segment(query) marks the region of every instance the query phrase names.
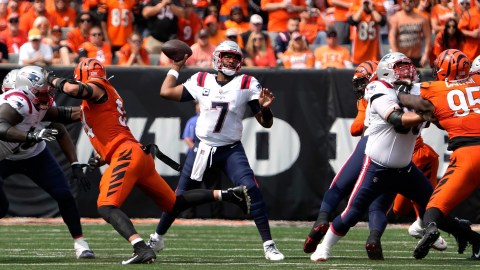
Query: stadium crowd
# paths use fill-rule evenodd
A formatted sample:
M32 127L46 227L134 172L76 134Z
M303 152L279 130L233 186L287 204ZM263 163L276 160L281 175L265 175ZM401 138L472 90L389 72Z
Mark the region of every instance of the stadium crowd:
M438 54L445 49L452 48L465 51L470 60L480 53L478 16L480 4L477 0L269 0L127 0L122 1L104 0L0 0L0 48L2 63L46 65L75 65L86 57L98 59L104 65L132 66L151 65L167 66L172 62L160 52L162 44L170 39L180 39L192 47L194 55L186 64L191 67L204 67L210 63L213 50L221 41L230 40L237 42L245 55L244 66L253 67L281 67L294 69L317 68L352 68L367 60L378 60L388 52L402 52L413 60L417 67L430 67Z

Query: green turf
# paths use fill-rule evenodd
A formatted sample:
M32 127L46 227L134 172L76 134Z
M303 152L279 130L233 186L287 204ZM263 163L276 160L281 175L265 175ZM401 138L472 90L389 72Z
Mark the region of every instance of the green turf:
M366 228L353 228L348 235L335 246L330 261L318 263L311 262L308 255L303 253L302 246L309 227L280 226L272 227L272 232L277 245L287 258L282 262L271 262L264 259L261 243L255 227L251 226L230 227L226 226L198 226L174 225L166 237L166 249L159 255L154 265L135 265L123 266L119 264L122 259L126 259L131 253L131 246L124 240L107 224L101 225L84 225L84 234L98 257L93 260L78 260L74 257L73 244L64 225L0 225L0 269L14 270L43 269L100 269L104 270L133 269L243 269L409 269L467 269L480 268L480 262L465 260L472 253L469 247L464 255L456 254L456 247L454 238L442 233L450 246L446 251L440 252L432 250L425 260L416 260L411 256L416 240L407 235L406 229L388 228L382 239L385 261L369 261L363 246L368 233ZM145 238L154 231L155 225L136 225L140 234Z

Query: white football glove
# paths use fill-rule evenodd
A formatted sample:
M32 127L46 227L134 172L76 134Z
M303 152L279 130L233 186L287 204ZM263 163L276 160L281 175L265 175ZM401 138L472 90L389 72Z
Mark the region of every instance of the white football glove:
M27 137L27 142L32 142L51 141L56 140L56 136L58 133L58 129L53 129L46 128L36 131L32 131L28 132Z

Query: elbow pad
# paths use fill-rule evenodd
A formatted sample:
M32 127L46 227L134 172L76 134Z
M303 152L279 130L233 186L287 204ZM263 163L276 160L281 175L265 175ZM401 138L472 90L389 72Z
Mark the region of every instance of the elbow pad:
M57 106L58 113L58 117L56 121L56 122L65 123L70 123L74 122L72 119L72 107L70 106Z
M392 125L393 125L394 129L397 133L405 134L409 132L412 129L408 127L404 127L402 123L402 117L404 113L402 110L395 110L388 116L387 121L389 123Z

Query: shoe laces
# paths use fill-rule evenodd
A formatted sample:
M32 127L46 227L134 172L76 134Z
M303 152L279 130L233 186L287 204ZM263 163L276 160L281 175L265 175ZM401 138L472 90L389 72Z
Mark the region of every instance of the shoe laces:
M266 245L265 252L268 253L280 254L279 250L276 247L275 243L273 243L271 244L267 246Z

